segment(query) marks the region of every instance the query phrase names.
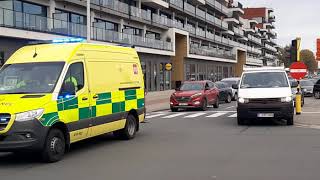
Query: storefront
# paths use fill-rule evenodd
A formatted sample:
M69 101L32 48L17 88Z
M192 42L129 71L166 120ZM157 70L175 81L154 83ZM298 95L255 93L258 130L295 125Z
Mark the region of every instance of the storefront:
M142 69L144 74L145 84L146 91L162 91L171 89L171 70L172 70L170 57L168 56L155 55L151 54L139 53L139 55L141 62Z
M234 64L232 63L227 63L212 61L198 60L186 59L184 64L185 74L185 80L210 80L214 82L223 79L223 78L234 77L235 73Z

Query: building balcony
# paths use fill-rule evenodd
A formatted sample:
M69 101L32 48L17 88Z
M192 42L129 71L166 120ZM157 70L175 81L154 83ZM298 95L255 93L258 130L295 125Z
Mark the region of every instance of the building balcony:
M82 37L86 37L87 32L86 25L82 24L73 23L66 21L40 16L14 11L7 9L0 8L0 25L1 27L5 27L25 30L39 32L48 33L66 36Z
M181 0L171 0L169 1L170 5L170 6L174 6L179 8L182 9L183 9L183 1Z
M265 53L265 56L264 54L263 59L272 60L276 59L274 58L276 57L272 54Z
M263 66L263 62L261 58L255 56L251 56L247 55L246 64L251 65L259 66Z
M233 30L233 32L236 34L234 35L242 36L240 37L244 36L244 31L242 29L234 27Z
M228 51L220 49L218 49L213 47L201 46L203 47L193 46L191 44L190 48L189 53L192 54L203 56L215 57L219 58L230 59L235 60L236 59L236 55L231 52L233 51Z
M196 34L197 36L206 37L206 31L203 30L199 28L196 29Z
M265 47L263 47L273 52L277 52L277 48L274 47L268 44L265 44Z
M202 19L206 19L206 12L200 9L196 8L196 16L202 18Z
M248 36L248 40L257 44L261 45L262 41L261 43L261 39L255 37L249 34Z
M247 51L254 54L261 55L262 54L262 50L257 48L248 46L247 49Z
M185 30L192 34L195 34L196 30L195 27L194 27L191 25L185 25L184 28Z
M196 8L197 7L193 6L190 4L186 2L184 2L184 11L191 13L191 14L195 14Z
M121 33L120 32L112 31L95 27L92 27L92 31L91 35L93 40L114 43L125 44L132 45L140 47L144 47L149 48L163 50L170 51L174 50L171 42L167 42L159 40L134 35Z
M157 8L169 8L169 5L167 1L161 0L141 0L141 2L146 4L152 7Z
M136 7L131 7L130 10L130 15L134 17L140 18L145 20L149 21L153 20L152 19L151 15L152 16L151 12L145 11L147 10L140 9Z
M234 12L239 14L242 15L244 14L243 5L239 2L234 1L231 5L230 7L229 5L229 10L230 12Z
M126 14L129 14L129 5L125 3L121 2L118 0L91 0L91 3L97 5L113 10L119 12Z

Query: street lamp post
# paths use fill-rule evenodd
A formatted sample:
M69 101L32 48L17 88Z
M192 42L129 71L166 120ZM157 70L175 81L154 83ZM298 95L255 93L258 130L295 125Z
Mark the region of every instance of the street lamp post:
M90 4L90 0L87 0L87 42L91 41L90 40L91 34L91 13Z

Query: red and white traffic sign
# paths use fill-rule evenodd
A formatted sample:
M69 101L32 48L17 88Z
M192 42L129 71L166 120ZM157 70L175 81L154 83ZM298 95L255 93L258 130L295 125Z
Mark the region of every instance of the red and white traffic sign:
M307 67L304 63L300 62L297 62L293 63L290 67L290 73L291 77L297 80L302 80L300 79L304 78L307 73Z

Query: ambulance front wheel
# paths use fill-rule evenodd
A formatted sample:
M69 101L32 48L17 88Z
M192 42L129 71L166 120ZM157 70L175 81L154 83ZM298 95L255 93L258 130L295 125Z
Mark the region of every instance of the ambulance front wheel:
M46 139L44 148L42 152L42 159L46 162L56 162L62 159L65 153L66 148L66 144L63 132L61 130L57 129L53 129L49 131L49 132Z
M128 140L133 139L135 136L137 129L138 126L136 118L131 114L129 114L126 120L126 123L124 128L120 130L113 132L114 136L115 136L121 139Z

